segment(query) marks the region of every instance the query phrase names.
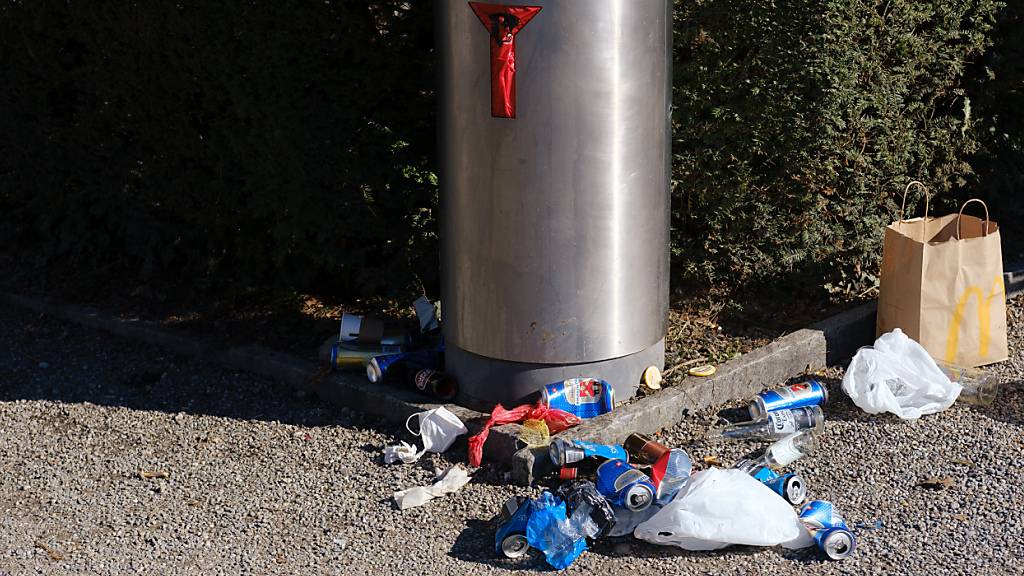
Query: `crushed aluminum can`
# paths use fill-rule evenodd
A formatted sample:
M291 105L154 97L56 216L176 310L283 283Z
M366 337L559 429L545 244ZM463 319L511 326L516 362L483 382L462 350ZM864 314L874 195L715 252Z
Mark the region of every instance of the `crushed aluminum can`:
M510 497L503 505L497 519L498 527L495 536L495 550L509 558L516 558L524 556L528 552L529 547L526 535L526 529L528 521L533 509L533 502L526 497Z
M610 460L628 460L628 454L622 446L600 444L578 440L574 440L570 442L560 438L555 438L549 447L549 455L553 463L557 466L569 466L588 458L598 458Z
M841 560L852 555L856 547L856 540L853 534L849 529L841 515L829 501L815 500L803 505L798 518L809 531L822 552L832 560Z
M663 454L652 466L650 476L652 484L656 487L656 499L660 502L670 501L688 481L692 471L692 461L686 452L680 449L671 449Z
M607 460L598 467L596 477L596 486L599 492L614 506L619 506L627 508L635 512L645 510L653 503L656 491L648 476L622 460Z
M574 378L545 385L542 390L542 401L545 406L565 411L584 419L592 418L612 411L614 407L614 389L609 383L603 380L588 378Z

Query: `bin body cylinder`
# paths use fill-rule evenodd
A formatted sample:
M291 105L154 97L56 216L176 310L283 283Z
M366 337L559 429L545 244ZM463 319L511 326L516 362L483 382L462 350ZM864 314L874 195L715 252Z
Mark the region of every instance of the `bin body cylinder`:
M440 0L435 3L440 82L438 86L441 197L442 307L447 369L459 380L463 404L489 409L495 402L512 403L528 399L544 384L572 377L598 377L611 382L620 401L632 396L647 365L663 366L668 307L670 194L671 8L667 0L541 0L492 3Z

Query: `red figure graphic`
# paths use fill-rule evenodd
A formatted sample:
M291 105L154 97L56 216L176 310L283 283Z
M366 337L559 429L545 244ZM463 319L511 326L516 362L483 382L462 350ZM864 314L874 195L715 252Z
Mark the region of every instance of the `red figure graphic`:
M515 6L469 2L470 7L490 33L491 81L491 113L493 117L516 118L515 79L515 36L543 8L539 6Z

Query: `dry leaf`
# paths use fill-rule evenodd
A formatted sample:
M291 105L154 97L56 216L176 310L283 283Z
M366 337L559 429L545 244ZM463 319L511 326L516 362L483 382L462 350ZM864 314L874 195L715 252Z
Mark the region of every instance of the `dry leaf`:
M143 479L163 479L169 477L169 472L162 470L155 471L139 470L139 477Z
M41 541L36 541L34 544L36 548L40 549L47 553L51 560L56 561L60 561L64 559L64 556L60 553L54 550L45 543Z
M955 483L954 479L949 477L931 477L917 483L915 486L933 490L944 490L953 487Z

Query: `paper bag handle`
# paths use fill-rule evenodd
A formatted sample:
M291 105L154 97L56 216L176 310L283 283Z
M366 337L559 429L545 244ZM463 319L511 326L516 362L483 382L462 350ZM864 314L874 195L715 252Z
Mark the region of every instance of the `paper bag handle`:
M904 190L901 207L899 215L898 226L900 229L904 218L905 207L907 194L912 186L916 184L924 191L926 204L925 203L924 221L924 225L922 237L922 242L927 235L926 233L927 227L930 195L926 186L922 182L914 180L909 183Z
M981 203L985 211L985 219L984 221L985 225L983 231L983 236L987 236L989 232L990 221L989 218L989 212L986 203L980 199L976 198L972 198L964 202L960 209L957 219L957 234L956 238L959 240L961 235L960 222L960 218L961 218L965 207L972 202L976 202Z

